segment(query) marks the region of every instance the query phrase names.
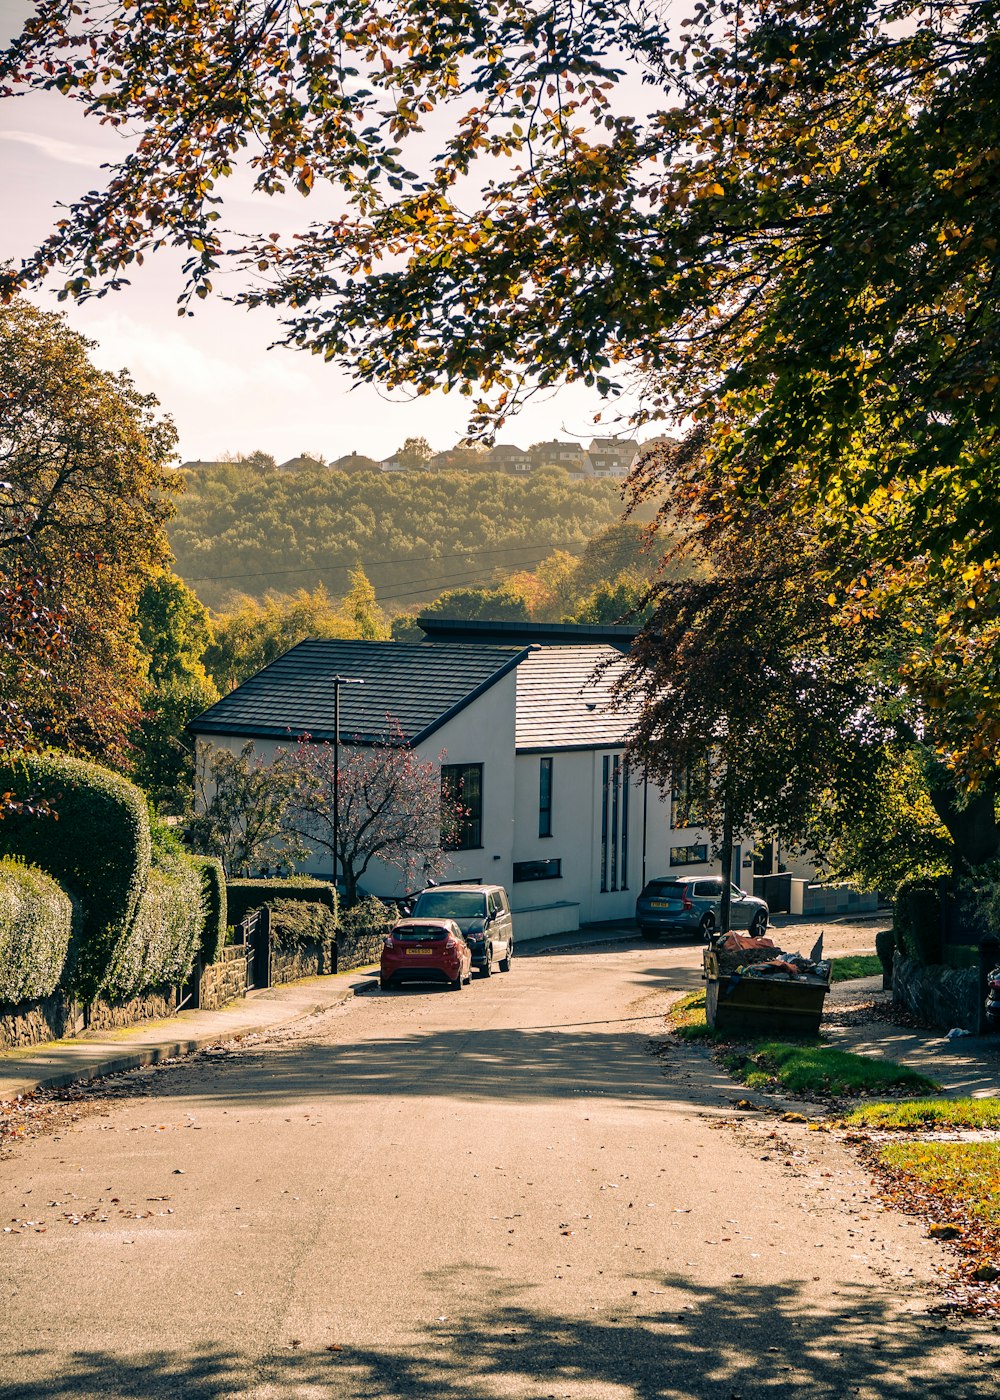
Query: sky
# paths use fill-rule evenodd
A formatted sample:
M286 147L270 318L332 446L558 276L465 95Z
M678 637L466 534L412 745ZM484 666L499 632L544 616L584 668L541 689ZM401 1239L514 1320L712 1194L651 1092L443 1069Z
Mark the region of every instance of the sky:
M194 317L178 317L179 257L163 252L132 273L132 286L80 305L55 300L59 272L31 298L46 309L63 311L71 327L95 342L91 357L102 369L128 369L141 391L154 393L179 430L179 459L213 460L223 455L263 450L280 462L305 452L331 460L356 450L381 460L412 436L424 436L435 451L450 447L465 434L468 399L437 393L417 399L353 384L347 372L305 352L270 346L280 333L277 319L266 309L246 311L212 297L198 304ZM0 102L0 186L7 194L0 229L0 259L17 262L46 236L58 216L57 207L100 185L100 164L122 151L122 137L84 116L79 106L56 94L33 94ZM594 391L573 384L531 402L499 435L521 446L552 437L589 440L603 403ZM292 194L280 200L240 199L246 218L263 228L285 231L321 214L323 199ZM19 0L0 0L0 41L13 34L30 6Z

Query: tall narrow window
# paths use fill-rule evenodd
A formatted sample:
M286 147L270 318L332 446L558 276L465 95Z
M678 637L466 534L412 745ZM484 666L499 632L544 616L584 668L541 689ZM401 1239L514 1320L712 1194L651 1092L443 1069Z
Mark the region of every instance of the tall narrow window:
M442 847L457 851L482 848L483 780L483 764L468 764L464 765L442 765L441 774L442 809Z
M542 757L540 761L539 778L539 822L538 831L539 837L552 837L552 799L553 761L552 757Z
M629 822L629 767L627 758L623 758L621 768L622 783L621 806L621 832L620 887L623 891L628 889Z
M612 892L628 889L629 829L629 771L627 759L621 753L602 755L601 816L601 892Z
M619 819L620 758L617 754L613 757L611 769L611 822L610 845L610 887L613 891L618 889L618 841Z
M601 830L601 847L600 886L601 892L606 892L608 888L607 878L608 874L608 799L609 793L610 759L609 755L604 755L602 767Z

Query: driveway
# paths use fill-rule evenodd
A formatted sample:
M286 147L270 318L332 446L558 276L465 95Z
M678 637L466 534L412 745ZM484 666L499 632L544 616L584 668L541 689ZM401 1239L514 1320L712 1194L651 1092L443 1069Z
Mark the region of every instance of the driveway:
M434 988L371 993L290 1033L126 1079L117 1097L84 1104L74 1126L20 1145L1 1164L0 1396L31 1400L65 1397L446 1397L450 1400L681 1400L685 1397L975 1397L992 1390L993 1332L929 1314L944 1253L914 1222L880 1208L857 1161L830 1135L770 1121L734 1122L734 1087L697 1049L650 1053L672 992L698 985L697 950L611 944L515 960L514 970L456 993Z

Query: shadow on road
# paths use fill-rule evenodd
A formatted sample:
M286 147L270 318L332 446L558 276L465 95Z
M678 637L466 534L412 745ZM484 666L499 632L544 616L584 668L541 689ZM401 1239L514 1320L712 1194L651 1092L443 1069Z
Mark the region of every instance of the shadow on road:
M612 1095L621 1102L660 1103L666 1095L661 1070L650 1054L650 1040L663 1038L662 1015L564 1026L541 1024L519 1027L436 1030L335 1044L313 1041L267 1047L266 1053L238 1050L222 1059L213 1056L213 1073L167 1075L153 1082L158 1094L209 1098L267 1106L304 1098L430 1097L517 1102Z
M740 1279L707 1290L676 1274L637 1279L637 1297L624 1287L620 1311L588 1316L563 1316L529 1307L521 1289L499 1287L492 1272L475 1289L492 1302L466 1312L462 1321L425 1321L409 1345L390 1349L341 1341L331 1327L330 1344L293 1346L288 1338L276 1337L261 1356L214 1347L182 1352L165 1350L125 1355L95 1350L54 1354L38 1349L5 1357L1 1373L18 1376L17 1384L0 1390L0 1396L25 1400L139 1399L328 1396L345 1400L490 1400L494 1397L523 1397L527 1400L741 1400L792 1395L798 1400L829 1400L858 1394L887 1400L935 1397L969 1400L991 1391L987 1358L977 1358L975 1335L958 1338L924 1315L902 1312L899 1299L860 1289L843 1289L835 1300L823 1298L807 1279L764 1288Z

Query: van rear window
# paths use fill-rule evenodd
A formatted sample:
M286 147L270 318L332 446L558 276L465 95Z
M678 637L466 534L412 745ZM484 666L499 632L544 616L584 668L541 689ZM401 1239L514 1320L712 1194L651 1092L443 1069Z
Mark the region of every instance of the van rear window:
M482 918L486 911L486 897L484 892L452 890L447 887L441 887L421 892L414 907L414 916L426 918Z
M642 893L642 897L666 897L681 898L687 886L682 882L676 881L653 881L648 883Z

